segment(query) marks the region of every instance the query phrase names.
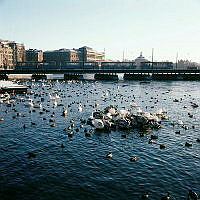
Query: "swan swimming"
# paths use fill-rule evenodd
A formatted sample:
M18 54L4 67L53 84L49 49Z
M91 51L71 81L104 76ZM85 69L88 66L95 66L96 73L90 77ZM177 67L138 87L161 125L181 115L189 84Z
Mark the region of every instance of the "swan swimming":
M78 111L81 112L83 111L82 105L80 104L79 103Z

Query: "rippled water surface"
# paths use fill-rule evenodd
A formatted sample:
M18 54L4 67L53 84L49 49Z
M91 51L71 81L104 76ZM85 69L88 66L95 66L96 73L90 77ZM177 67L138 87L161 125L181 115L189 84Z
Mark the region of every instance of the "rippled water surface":
M43 98L42 107L51 112L47 112L41 109L25 107L23 102L18 99L26 97L22 95L16 95L16 101L12 107L7 107L6 103L0 104L0 118L5 118L0 123L0 200L13 199L17 200L46 199L68 199L72 200L83 199L99 200L110 199L140 199L141 195L148 191L152 200L158 200L169 191L175 199L186 199L188 188L200 193L200 144L196 140L200 135L200 127L199 123L200 117L200 107L194 109L190 102L200 103L200 82L152 82L148 83L132 82L92 82L55 82L24 82L24 84L32 85L29 96L36 102ZM86 137L84 130L93 128L86 124L81 128L81 118L87 120L95 108L95 102L100 104L98 109L102 109L109 105L118 105L118 109L130 108L131 101L136 101L143 111L155 112L159 108L165 108L168 113L169 119L162 121L162 129L150 131L142 137L140 132L136 130L120 130L109 133L91 133L91 137ZM74 120L75 133L72 138L68 138L68 132L64 129L69 127L71 118ZM61 97L57 102L58 106L53 106L53 101L49 99L49 95L57 94ZM182 120L188 128L187 130L176 124L172 127L172 123L178 120ZM151 134L159 136L153 144L147 144ZM68 110L67 117L61 116L64 105ZM28 151L36 154L36 158L27 158ZM140 158L135 162L129 162L131 155ZM105 155L111 151L114 156L110 159L106 159ZM78 105L80 101L83 106L83 111L78 113ZM193 142L192 147L185 147L185 142ZM167 147L161 150L159 144L163 144ZM56 121L49 123L49 118ZM63 143L65 148L60 148ZM180 134L174 133L180 130ZM23 129L24 123L27 128ZM121 136L127 134L126 138ZM51 126L55 122L55 127ZM80 128L77 133L76 128Z

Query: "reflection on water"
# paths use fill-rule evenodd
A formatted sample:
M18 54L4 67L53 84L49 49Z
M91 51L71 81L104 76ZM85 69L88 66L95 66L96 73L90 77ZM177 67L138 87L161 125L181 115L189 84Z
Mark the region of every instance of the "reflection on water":
M36 103L42 103L42 109L25 107L23 100L18 100L26 96L17 96L14 106L8 107L6 103L0 104L0 118L4 118L4 121L0 121L0 199L92 199L140 199L141 195L148 191L152 199L157 200L168 192L177 199L186 199L188 189L192 188L195 192L200 192L200 157L199 153L200 144L195 140L200 137L199 132L200 108L192 108L191 102L199 103L200 97L199 90L200 82L152 82L148 84L136 82L55 82L25 82L25 84L32 85L30 97ZM136 102L143 111L155 112L159 108L166 108L170 119L163 121L161 129L152 131L143 136L136 130L124 131L120 130L109 133L91 133L91 137L85 137L85 129L90 130L90 126L82 123L80 119L88 119L95 107L95 103L99 103L98 109L102 109L109 105L118 105L120 110L124 107L129 108L132 101ZM74 124L74 133L72 138L68 137L68 128L72 119ZM53 95L57 94L61 98L57 100L57 107L49 98L49 94ZM181 120L188 127L187 131L178 125L172 126L177 120ZM148 143L151 134L159 136L153 144ZM27 158L27 152L33 152L37 158ZM135 156L140 159L135 162L129 162L130 156ZM105 155L110 151L114 156L110 159L106 159ZM78 113L78 105L80 101L83 106L83 111ZM66 117L61 116L64 106L68 111ZM185 142L193 142L192 147L185 147ZM159 144L165 144L166 148L161 150ZM62 143L65 148L60 148ZM50 127L53 123L56 127ZM180 130L180 134L174 133ZM122 137L125 133L128 137ZM77 127L79 132L75 131Z

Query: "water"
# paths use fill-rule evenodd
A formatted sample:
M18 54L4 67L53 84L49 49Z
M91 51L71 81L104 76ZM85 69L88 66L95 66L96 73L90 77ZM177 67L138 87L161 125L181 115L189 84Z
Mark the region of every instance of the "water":
M46 199L77 199L100 199L140 199L141 195L148 191L151 199L158 200L169 191L175 199L186 199L188 188L200 193L200 144L195 140L200 137L199 114L200 108L192 108L190 102L199 103L200 97L199 89L200 82L152 82L148 84L142 84L138 82L92 82L46 82L24 82L28 85L32 85L33 94L29 96L36 102L44 98L43 107L51 112L44 112L40 114L42 110L38 109L30 113L30 108L24 106L23 102L16 101L15 107L7 107L5 103L0 105L0 118L6 119L0 122L0 200L13 199L17 200ZM111 104L118 105L119 109L124 107L128 108L133 99L145 111L153 112L160 108L166 108L170 119L162 121L163 127L158 130L154 130L142 138L137 130L123 131L113 131L109 133L92 133L90 138L85 136L84 129L91 129L89 125L84 124L84 128L80 127L81 123L80 118L87 119L91 115L95 102L100 103L99 110ZM53 107L53 103L47 95L56 93L61 97L57 102L67 107L68 113L66 117L61 116L63 106ZM64 128L68 128L71 119L74 119L74 130L80 128L79 132L75 132L73 137L69 138ZM177 125L173 126L170 124L178 119L182 120L184 124L188 126L188 131ZM158 137L155 144L147 144L151 134L157 135ZM78 113L78 101L85 105L82 112ZM36 154L36 158L27 159L27 152L32 152ZM51 127L48 119L54 119L57 127ZM129 162L131 155L140 158L135 162ZM185 141L194 142L192 147L185 147ZM106 159L105 155L111 151L114 156L110 159ZM161 150L158 144L165 144L166 148ZM123 134L128 134L127 138L120 137ZM69 103L76 101L69 109ZM61 150L61 144L64 144L65 148ZM188 113L192 114L193 118L188 117ZM179 129L182 134L175 134ZM17 112L22 114L15 118ZM18 94L17 98L25 97ZM31 121L37 124L31 126ZM173 102L177 98L180 102ZM23 128L24 123L28 128ZM55 116L51 116L54 111Z

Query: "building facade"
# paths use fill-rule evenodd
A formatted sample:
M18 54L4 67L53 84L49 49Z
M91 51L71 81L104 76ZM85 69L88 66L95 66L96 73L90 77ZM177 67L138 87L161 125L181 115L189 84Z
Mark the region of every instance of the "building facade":
M67 63L68 62L103 62L105 57L104 53L101 53L96 51L91 48L85 46L78 49L62 49L51 51L45 51L43 54L43 61L48 63L53 62L57 65L63 65Z
M64 65L68 62L79 62L79 54L76 50L66 49L58 49L60 50L46 51L43 53L43 61L46 62L50 63L51 62L56 64L54 65Z
M178 61L174 66L175 69L200 69L200 65L198 63L192 62L188 60L181 60L183 59L179 60Z
M143 65L144 67L144 63L150 62L142 55L142 51L140 54L140 56L139 56L134 60L135 64L136 65L138 69L142 68Z
M49 51L42 52L41 50L32 49L26 50L24 44L17 43L14 41L4 40L0 40L0 67L3 68L13 68L18 64L27 62L31 63L38 62L38 63L42 62L51 63L58 66L67 64L67 62L101 62L105 61L105 53L99 52L89 47L85 46L82 47L78 49L65 49L65 48L57 50Z
M13 51L11 47L9 45L2 42L0 42L0 68L3 69L12 69L13 67Z
M95 50L89 47L85 46L83 47L82 47L77 50L79 54L79 57L80 61L85 62L103 62L105 59L105 53L103 52L98 52Z
M15 41L4 40L0 40L1 50L1 63L0 65L3 66L4 64L4 68L13 68L16 64L20 62L24 62L26 61L25 48L24 44L20 44L15 42ZM4 57L4 61L2 61L2 57L3 57ZM2 51L5 54L2 56ZM11 57L12 55L12 59Z
M145 58L142 54L142 52L141 52L139 57L138 57L134 60L136 68L137 69L173 69L173 64L174 63L165 61L161 62L152 62Z
M24 44L20 44L15 42L9 42L8 44L13 50L13 64L16 65L18 63L25 62L26 60L26 55L25 48Z
M26 62L43 62L43 52L42 50L32 49L28 49L30 50L26 50Z

